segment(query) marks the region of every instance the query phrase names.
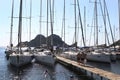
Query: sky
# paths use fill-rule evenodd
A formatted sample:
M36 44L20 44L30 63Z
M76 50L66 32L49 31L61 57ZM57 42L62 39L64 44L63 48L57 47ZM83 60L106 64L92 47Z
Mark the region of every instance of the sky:
M10 38L10 34L11 14L12 7L11 9L12 4L12 0L1 0L0 5L0 13L1 11L0 18L0 46L5 46L9 45ZM93 33L94 35L93 27L92 23L94 15L94 0L79 0L83 25L84 25L84 7L86 7L86 41L86 45L94 45L94 38ZM66 15L65 19L66 23L65 27L66 27L66 34L65 38L66 38L65 42L69 44L72 44L74 39L74 26L75 28L74 21L75 23L74 16L74 0L66 0ZM118 26L119 28L118 21L119 20L118 13L118 0L106 0L107 8L108 10L111 23L112 29L114 32L115 40L117 40L119 39L119 35L117 34L119 33ZM32 0L32 23L31 21L32 26L31 35L31 39L34 39L40 32L39 33L40 19L40 0ZM54 23L53 33L58 35L61 36L62 27L63 9L63 1L65 0L55 0ZM99 0L98 3L98 17L99 35L99 39L98 37L99 44L104 44L105 40L104 33L104 26L101 12ZM22 29L22 41L29 41L29 19L27 19L23 18ZM45 37L46 35L46 1L48 0L43 0L42 5L42 20L41 35L42 33ZM30 13L30 0L23 0L23 17L29 17ZM16 45L17 43L18 22L18 18L14 18L13 29L13 44ZM19 13L19 0L14 0L14 17L18 17ZM78 42L78 46L82 46L81 31L80 27L76 29L79 30L77 42ZM108 21L107 23L107 28L110 40L111 44L112 42L110 32L108 25ZM49 27L49 36L50 34L50 25ZM78 16L78 12L77 10L77 14ZM103 0L100 1L103 2ZM77 24L79 24L78 22ZM78 17L77 18L78 20ZM93 36L90 36L91 35Z

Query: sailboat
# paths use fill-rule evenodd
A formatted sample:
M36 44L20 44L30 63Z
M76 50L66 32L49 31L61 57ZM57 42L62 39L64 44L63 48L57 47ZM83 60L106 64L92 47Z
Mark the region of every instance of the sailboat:
M53 53L53 44L52 40L53 42L52 37L54 35L51 35L51 42L52 46L51 49L48 49L48 44L47 46L48 42L46 39L46 41L47 49L43 48L42 50L36 51L34 55L37 62L44 64L48 66L54 67L55 61L55 57ZM47 0L47 29L48 27L48 1L50 0ZM52 20L51 9L51 1L50 3L50 12L51 18ZM42 15L42 7L40 12L41 14L39 15ZM41 8L42 6L42 0L41 1ZM51 26L51 27L51 31L53 28L52 29L53 26ZM41 19L40 17L40 21L41 23ZM52 21L51 24L52 25ZM47 32L48 32L48 31L47 30ZM52 33L53 33L53 32L52 31ZM47 35L48 37L48 34Z
M107 63L111 63L112 60L116 60L115 59L116 56L114 54L110 54L110 53L105 51L101 49L95 49L95 50L87 53L87 60L89 61L100 62L104 63L102 62Z
M35 58L37 62L44 64L48 66L52 66L53 67L55 63L55 57L53 53L49 50L48 49L44 49L44 50L40 52L40 51L35 53Z
M10 64L14 65L12 66L20 67L29 63L31 63L32 57L31 58L32 55L30 49L31 48L22 47L21 37L22 35L21 36L22 30L22 0L20 0L20 6L19 19L18 33L18 44L15 50L15 51L12 52L9 56L9 60Z
M87 60L99 62L111 63L111 61L116 61L116 56L113 52L112 54L110 50L108 51L109 50L104 48L104 49L98 47L98 25L97 14L98 16L97 11L97 0L95 0L95 17L96 21L95 19L96 34L96 44L95 48L92 48L95 50L88 52L87 53ZM105 38L107 33L106 25L105 16L103 19L105 27ZM104 14L103 13L103 11L102 11L102 15L104 15L105 14L107 13L105 11ZM112 39L114 43L112 32L111 30ZM105 0L104 1L105 8L106 10L106 6L105 3L106 5ZM101 0L100 3L101 9L102 9ZM108 14L108 11L107 12ZM105 42L105 44L106 44L106 43Z
M77 28L76 30L77 26L76 23L77 25L76 20L76 1L77 1L78 7L79 7L79 2L80 1L75 0L74 0L74 4L75 18L75 41L74 45L73 43L74 47L70 47L69 50L65 50L64 46L63 49L62 55L61 53L60 56L73 60L75 60L76 62L77 58L77 54L80 52L77 47ZM64 1L64 19L65 17L65 0ZM80 10L79 11L79 17L81 17ZM64 20L64 28L65 28L65 18ZM81 27L81 31L83 29L81 25ZM64 38L65 36L65 31L64 33ZM84 39L83 37L83 41L84 43ZM80 21L81 24L82 26L82 24ZM80 8L77 8L79 9L80 9ZM81 21L81 19L79 20ZM82 33L82 35L83 35L83 34ZM64 39L64 41L65 41L65 40ZM65 30L65 29L64 29L64 30Z
M119 18L119 40L120 38L120 0L118 0L118 10L119 16L118 14ZM118 48L118 51L116 51L117 59L119 59L120 61L120 45Z

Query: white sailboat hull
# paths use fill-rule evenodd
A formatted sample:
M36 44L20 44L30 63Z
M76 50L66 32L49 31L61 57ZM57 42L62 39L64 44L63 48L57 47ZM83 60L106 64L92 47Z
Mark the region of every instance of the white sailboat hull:
M110 63L111 61L110 56L108 55L87 55L87 60L91 61L100 62L105 62Z
M31 63L32 59L31 55L32 56L33 55L27 54L12 54L9 56L9 60L10 64L11 64L17 67L20 67L27 64Z
M36 61L43 64L50 66L54 66L55 62L55 59L53 55L51 54L45 54L45 52L39 52L36 54L34 54Z
M90 55L88 52L87 56L87 60L92 61L101 62L110 63L113 59L115 62L116 58L116 55L114 55L107 53L106 54L104 53L91 52Z
M76 61L77 59L77 52L69 51L67 51L59 55L61 56L69 59L74 60Z
M86 55L88 61L100 62L109 63L113 60L115 61L116 59L116 55L112 55L112 57L110 54L106 54L98 53L96 55L96 52L90 52L92 53L87 53L87 57ZM61 54L60 55L60 56L73 60L77 61L77 53L73 52L66 52Z

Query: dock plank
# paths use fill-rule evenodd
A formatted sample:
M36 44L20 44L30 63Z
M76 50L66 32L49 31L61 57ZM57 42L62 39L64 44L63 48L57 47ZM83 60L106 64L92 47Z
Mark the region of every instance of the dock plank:
M67 64L70 64L76 67L83 69L92 73L100 76L108 79L109 80L120 80L120 75L107 71L94 67L89 65L79 64L78 63L78 62L68 59L58 56L56 56L57 59Z

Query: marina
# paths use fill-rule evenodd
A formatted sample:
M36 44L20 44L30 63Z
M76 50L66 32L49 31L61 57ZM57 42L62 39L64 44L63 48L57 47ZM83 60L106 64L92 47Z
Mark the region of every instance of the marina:
M4 16L0 15L3 19L3 23L0 23L3 27L0 29L0 33L3 34L0 38L0 80L120 80L120 0L111 1L105 0L60 0L39 0L35 1L31 0L21 0L17 1L15 0L11 0L7 3L4 1L7 6L0 3L3 6L5 6L2 10ZM5 16L10 16L10 19L7 19ZM10 27L4 27L8 25ZM113 7L110 5L114 5Z

